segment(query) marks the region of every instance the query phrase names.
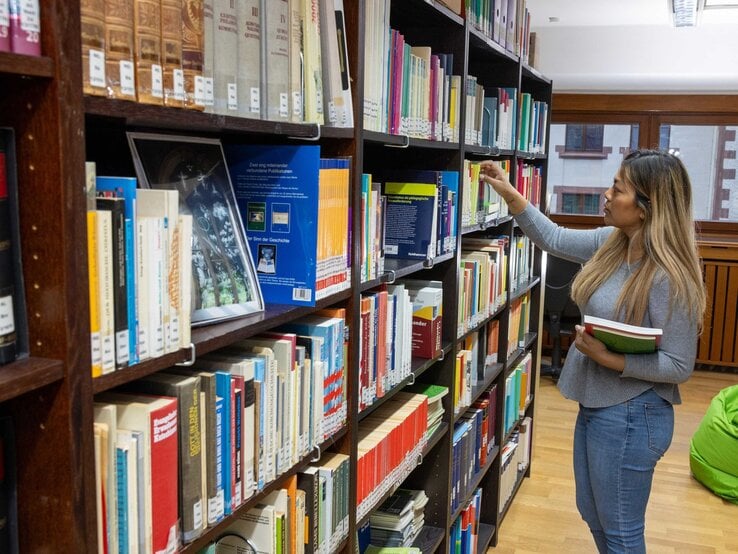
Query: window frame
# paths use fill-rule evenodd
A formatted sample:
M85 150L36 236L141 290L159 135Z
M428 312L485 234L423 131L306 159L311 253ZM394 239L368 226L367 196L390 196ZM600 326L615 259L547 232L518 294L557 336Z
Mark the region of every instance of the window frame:
M622 124L639 124L639 148L658 148L661 125L738 125L738 95L662 94L577 94L555 93L553 97L550 123L563 124L573 123ZM695 225L699 234L738 236L738 222L698 220ZM600 216L565 214L551 214L551 218L558 223L573 226L593 227L603 225L605 220Z

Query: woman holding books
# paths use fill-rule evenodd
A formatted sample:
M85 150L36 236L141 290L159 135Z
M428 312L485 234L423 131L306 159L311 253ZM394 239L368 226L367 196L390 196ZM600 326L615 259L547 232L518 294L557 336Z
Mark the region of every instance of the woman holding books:
M695 239L690 181L684 165L676 156L655 150L635 150L626 156L605 196L604 217L606 227L590 230L560 228L534 207L511 185L502 169L492 161L483 162L481 179L491 184L508 205L521 229L542 249L557 256L584 264L572 283L572 297L583 314L635 325L663 329L660 350L645 354L623 354L608 350L604 344L578 326L574 346L568 353L558 385L564 396L580 403L574 438L574 465L577 507L592 533L599 553L645 553L645 513L655 466L670 445L674 426L673 405L681 403L678 384L687 380L693 371L698 337L705 305L705 295Z

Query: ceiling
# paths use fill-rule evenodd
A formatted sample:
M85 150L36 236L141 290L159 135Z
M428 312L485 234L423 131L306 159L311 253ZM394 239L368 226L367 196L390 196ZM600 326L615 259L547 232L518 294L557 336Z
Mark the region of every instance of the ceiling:
M671 26L671 2L667 0L526 0L526 4L531 14L531 27L566 26L615 26L646 25ZM728 8L700 10L698 26L719 25L734 25L738 23L738 0L732 0L733 7ZM726 3L730 0L707 0L708 4ZM559 18L557 22L549 21L551 17Z

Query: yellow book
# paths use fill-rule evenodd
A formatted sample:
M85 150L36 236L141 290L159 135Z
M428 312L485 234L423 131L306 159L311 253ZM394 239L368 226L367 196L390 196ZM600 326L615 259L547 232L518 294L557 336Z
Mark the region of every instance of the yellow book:
M90 332L91 348L91 360L92 374L93 378L102 375L102 360L100 326L99 285L99 280L97 264L97 211L87 211L87 218L88 266L89 288Z

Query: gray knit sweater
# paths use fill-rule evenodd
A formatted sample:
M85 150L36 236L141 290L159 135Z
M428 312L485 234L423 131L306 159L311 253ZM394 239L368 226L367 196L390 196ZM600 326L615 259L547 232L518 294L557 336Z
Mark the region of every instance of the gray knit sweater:
M585 407L605 407L624 402L652 388L663 398L673 404L681 403L677 384L686 381L692 373L696 356L698 322L681 306L675 303L669 315L670 287L666 276L657 274L650 292L647 312L641 325L664 329L660 349L654 354L625 354L625 370L621 373L601 366L575 348L569 348L559 381L559 389L565 397L577 401ZM538 247L556 256L580 263L587 262L615 228L607 227L590 230L578 230L559 227L530 204L515 219L521 228ZM579 307L582 314L621 321L614 309L615 303L631 271L626 262L596 291L585 305Z

